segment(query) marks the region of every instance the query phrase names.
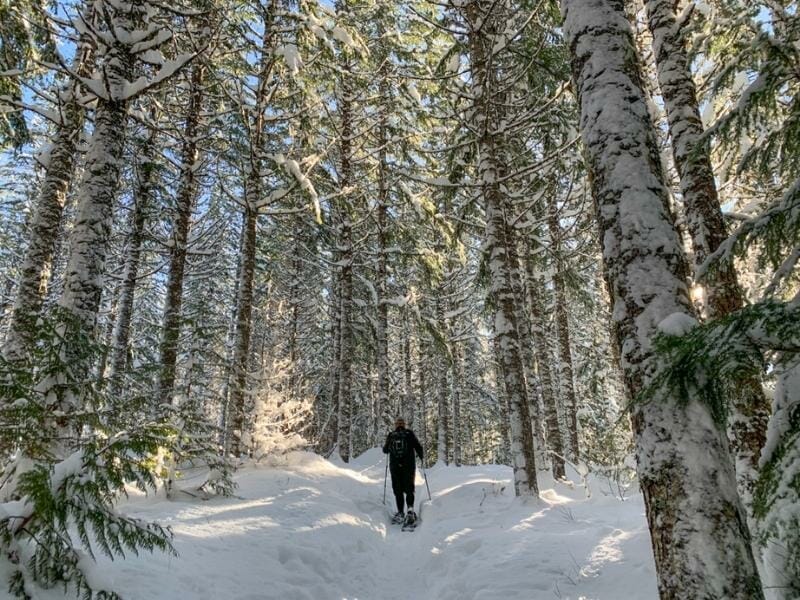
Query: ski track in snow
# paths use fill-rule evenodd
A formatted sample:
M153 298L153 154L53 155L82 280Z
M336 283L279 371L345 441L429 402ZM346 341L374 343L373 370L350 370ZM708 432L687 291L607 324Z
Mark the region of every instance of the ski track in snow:
M237 498L167 502L164 498L133 497L120 507L124 512L172 526L178 558L157 553L113 561L101 557L95 573L129 600L412 600L655 600L657 596L654 567L641 496L635 493L625 502L602 494L600 481L589 481L594 496L587 500L582 486L571 488L540 473L541 501L514 499L510 468L502 466L433 467L427 471L434 501L422 507L422 523L415 532L400 532L400 526L389 525L389 511L394 509L390 483L387 487L387 507L382 504L384 456L375 448L345 466L308 453L291 453L281 464L243 469L238 475ZM417 505L428 497L419 471L417 478ZM43 598L62 598L51 590Z

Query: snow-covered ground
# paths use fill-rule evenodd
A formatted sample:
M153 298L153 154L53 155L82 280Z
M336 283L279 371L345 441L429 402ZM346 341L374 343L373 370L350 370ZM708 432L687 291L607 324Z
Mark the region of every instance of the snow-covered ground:
M212 600L531 600L548 599L649 600L657 598L653 561L640 494L633 495L624 502L602 493L600 482L594 483L589 500L582 486L571 488L542 477L542 500L525 503L514 498L509 467L435 467L427 470L434 502L422 506L422 524L416 532L406 533L388 523L387 508L382 505L384 456L375 448L344 467L309 453L292 453L279 465L247 468L238 473L238 498L171 502L160 498L132 498L121 507L123 511L172 526L179 558L146 554L113 563L102 558L98 573L129 600L207 599ZM418 503L427 497L421 476L417 478ZM393 504L389 485L386 505Z

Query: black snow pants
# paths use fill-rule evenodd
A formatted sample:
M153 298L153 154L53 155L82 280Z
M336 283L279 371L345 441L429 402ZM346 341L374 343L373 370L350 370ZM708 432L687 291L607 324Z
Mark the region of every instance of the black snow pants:
M415 478L415 466L412 461L409 465L390 465L392 488L395 498L398 512L404 512L404 494L406 506L412 511L414 506Z

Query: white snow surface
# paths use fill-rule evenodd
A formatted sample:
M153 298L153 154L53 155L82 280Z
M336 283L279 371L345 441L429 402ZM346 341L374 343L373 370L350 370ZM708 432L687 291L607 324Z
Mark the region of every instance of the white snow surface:
M382 505L384 456L379 449L370 450L346 465L305 452L292 452L275 464L250 467L239 471L237 497L227 499L168 501L160 497L133 496L119 507L123 512L171 526L179 558L147 553L112 562L102 557L95 573L130 600L217 599L242 600L553 600L655 600L657 596L654 564L640 494L622 501L604 492L603 481L589 477L591 499L581 485L570 487L540 473L541 501L514 499L511 468L497 465L453 467L438 465L427 470L433 501L428 504L424 482L418 469L416 502L423 521L415 533L405 533L389 523L388 512L393 505L390 482L387 486L387 506ZM52 590L42 598L62 598Z
M666 335L675 336L681 336L686 334L696 327L698 323L696 319L690 315L684 312L674 312L669 315L659 322L657 326L658 330Z

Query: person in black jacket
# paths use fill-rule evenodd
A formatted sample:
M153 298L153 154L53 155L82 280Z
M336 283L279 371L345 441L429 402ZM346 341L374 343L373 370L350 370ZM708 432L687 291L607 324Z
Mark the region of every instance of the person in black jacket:
M423 455L422 447L413 431L405 428L405 421L402 417L398 417L395 422L395 430L388 434L383 450L384 454L389 454L389 463L391 475L393 492L396 500L397 512L393 518L393 522L401 522L412 523L417 519L414 510L415 472L414 452L422 461ZM404 517L404 500L409 510Z

